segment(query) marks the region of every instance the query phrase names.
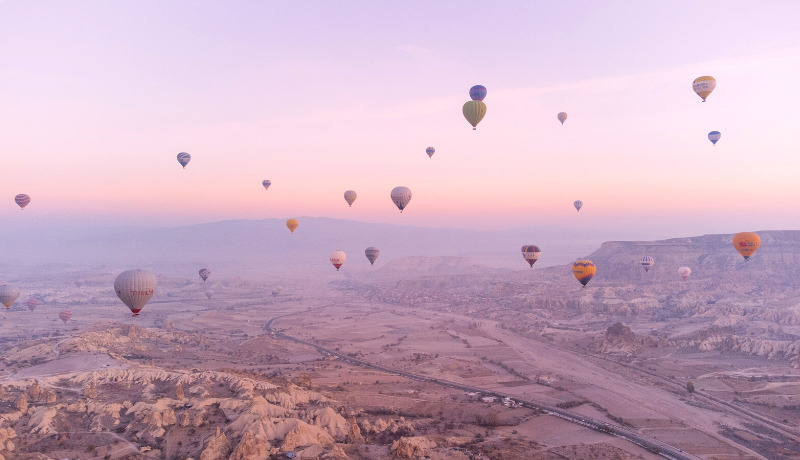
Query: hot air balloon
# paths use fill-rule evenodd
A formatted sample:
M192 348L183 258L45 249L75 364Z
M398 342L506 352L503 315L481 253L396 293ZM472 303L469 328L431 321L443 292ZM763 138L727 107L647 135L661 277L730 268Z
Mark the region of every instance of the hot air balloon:
M566 112L560 112L557 116L558 120L561 122L562 126L566 120L568 116Z
M332 252L329 258L331 262L334 266L339 272L339 269L344 263L346 259L346 255L342 250L337 250Z
M430 159L431 158L435 152L435 148L433 147L428 147L426 150L426 152Z
M264 190L268 190L271 184L271 181L266 179L262 181L262 186L266 189Z
M710 76L702 76L695 79L692 85L695 92L702 98L705 103L706 99L715 88L716 84L716 80Z
M347 203L351 207L353 203L356 199L357 198L357 194L355 191L351 190L347 190L344 194L344 198Z
M34 311L38 305L38 299L34 298L31 298L26 301L26 305L27 307L30 311Z
M583 202L580 200L576 200L573 204L577 211L579 212L583 205Z
M210 300L213 296L215 291L209 290L205 292L206 297Z
M578 260L572 264L572 271L576 279L585 287L590 280L592 279L596 272L596 266L592 261L588 260Z
M371 265L374 265L375 260L379 257L380 251L378 248L374 247L369 247L365 250L365 254Z
M645 271L648 272L650 268L654 265L655 262L653 257L649 256L643 256L640 262Z
M61 310L59 314L59 318L66 324L71 317L73 313L69 310Z
M732 242L737 251L747 260L749 259L760 246L761 242L760 238L756 233L748 232L741 232L734 235Z
M124 271L116 277L114 284L114 289L117 295L120 299L131 311L134 317L139 316L139 312L152 297L157 286L157 280L155 276L149 272L139 269Z
M19 194L15 196L15 201L18 206L22 209L24 210L25 207L30 203L30 199L29 195L25 194Z
M177 155L177 159L183 168L190 162L191 158L190 154L189 154L185 152L182 152Z
M688 267L683 266L678 269L678 272L684 281L685 280L689 277L691 273L691 269Z
M392 200L399 209L401 213L407 205L412 197L411 189L403 186L399 186L392 189L390 196Z
M19 296L19 291L13 287L2 285L0 288L0 302L6 307L7 311Z
M486 113L486 104L479 100L472 100L465 103L462 108L462 112L467 121L473 126L473 130L476 130L476 126L484 117Z
M289 219L286 221L286 225L292 234L298 226L299 224L297 220L295 219Z
M523 258L529 263L531 268L539 258L541 253L541 249L534 245L526 245L521 248Z
M708 133L708 138L712 143L714 146L717 142L721 137L721 133L718 131L712 131Z
M483 101L487 94L487 89L482 85L476 85L471 87L469 91L470 98L474 101Z
M201 279L205 282L209 277L211 273L211 271L207 268L203 268L199 270L199 275Z

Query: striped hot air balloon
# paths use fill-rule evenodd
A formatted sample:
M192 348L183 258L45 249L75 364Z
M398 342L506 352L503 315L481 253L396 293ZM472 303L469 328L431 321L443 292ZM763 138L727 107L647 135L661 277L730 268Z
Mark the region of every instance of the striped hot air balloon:
M429 157L431 159L435 152L435 148L433 147L428 147L426 150L426 152Z
M31 200L28 194L19 194L15 196L15 203L22 209L23 209L29 204Z
M199 275L200 277L204 282L210 277L211 273L210 269L206 268L203 268L199 270Z
M524 245L521 250L523 257L529 264L531 268L539 258L541 254L541 249L534 245Z
M31 298L26 301L26 305L27 307L30 311L34 311L38 305L38 299L34 298Z
M650 256L643 256L640 261L640 263L646 272L648 272L650 268L654 265L654 258Z
M9 307L15 302L19 295L19 291L15 288L6 285L2 285L0 288L0 302L5 306L7 310L11 308Z
M69 310L61 310L59 314L59 318L66 324L71 317L73 313Z
M588 260L578 260L572 264L572 272L575 277L583 286L585 288L589 281L592 279L596 272L596 266L592 261Z
M573 204L573 205L579 213L580 210L583 206L583 202L580 200L576 200Z
M462 112L467 121L473 126L473 130L476 130L477 125L484 118L487 109L485 103L479 100L472 100L465 103L462 108Z
M263 180L262 182L262 186L266 189L264 190L268 190L271 185L271 181L269 180Z
M374 265L375 260L377 259L380 253L379 249L375 247L369 247L365 250L365 254L371 265Z
M712 143L714 145L716 144L719 139L720 141L721 135L722 134L718 131L712 131L708 133L708 138Z
M482 85L476 85L470 88L469 93L471 100L476 101L483 101L487 94L487 89Z
M694 91L701 97L704 103L706 99L715 88L716 84L716 80L710 76L702 76L694 79L692 86Z
M177 159L183 168L191 161L191 155L185 152L182 152L177 155Z

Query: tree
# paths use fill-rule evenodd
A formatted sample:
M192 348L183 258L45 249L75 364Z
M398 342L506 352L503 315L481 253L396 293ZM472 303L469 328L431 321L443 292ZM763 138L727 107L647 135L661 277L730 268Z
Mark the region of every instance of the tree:
M695 391L694 385L692 381L688 381L686 384L686 386L687 392L692 393Z

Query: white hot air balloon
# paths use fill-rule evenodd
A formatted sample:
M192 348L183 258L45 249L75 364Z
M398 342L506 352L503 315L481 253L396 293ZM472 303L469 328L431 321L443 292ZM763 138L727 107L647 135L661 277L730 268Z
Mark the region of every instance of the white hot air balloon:
M6 285L2 285L0 288L0 302L4 305L7 310L11 308L10 307L19 296L19 291L15 288Z
M118 275L114 283L114 288L117 295L124 304L130 309L134 316L138 316L141 310L153 296L157 285L157 280L155 276L149 272L140 269L124 271Z
M342 250L337 250L332 252L329 258L331 262L337 270L343 265L346 260L346 255Z
M357 193L355 191L351 190L347 190L344 194L344 198L350 207L353 203L355 201L357 197Z
M650 268L654 266L655 261L653 257L651 256L643 256L640 261L640 263L646 272L648 272Z
M392 189L391 194L391 199L399 209L401 213L410 201L412 197L411 189L403 186L399 186Z
M678 270L679 275L681 276L683 280L685 280L689 277L691 273L691 269L688 267L683 266L685 267L680 267Z

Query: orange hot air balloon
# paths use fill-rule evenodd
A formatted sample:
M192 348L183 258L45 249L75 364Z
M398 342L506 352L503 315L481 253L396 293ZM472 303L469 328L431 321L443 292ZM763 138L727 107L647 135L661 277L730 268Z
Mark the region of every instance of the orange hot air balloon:
M289 219L286 221L286 225L292 234L298 226L299 224L297 220L295 219Z
M596 266L592 261L588 260L578 260L573 263L572 268L573 273L575 277L583 286L585 288L588 282L592 279L596 272Z
M733 236L732 243L736 250L743 256L745 260L748 260L760 246L761 242L760 238L756 233L748 232L740 232Z

